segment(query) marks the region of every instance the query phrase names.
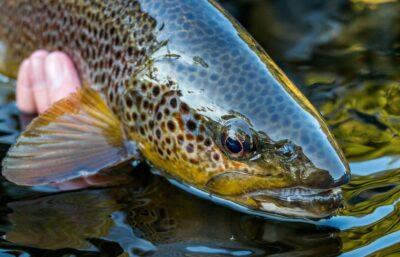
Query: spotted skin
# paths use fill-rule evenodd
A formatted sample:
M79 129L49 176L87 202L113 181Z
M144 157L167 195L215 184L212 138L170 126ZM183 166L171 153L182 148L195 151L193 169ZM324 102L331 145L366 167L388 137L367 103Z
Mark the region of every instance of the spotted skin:
M105 96L110 105L116 113L118 98L125 87L129 87L135 74L148 62L149 56L157 47L154 32L156 21L144 13L140 12L140 6L138 1L126 1L122 0L112 1L79 1L69 0L65 1L53 0L38 1L34 3L28 0L7 1L1 0L0 5L1 24L0 33L1 37L7 39L2 41L2 46L7 54L3 56L0 66L3 73L15 77L20 62L36 49L43 48L53 51L58 50L64 51L71 56L79 71L84 84L91 85ZM112 22L115 18L118 22Z
M155 68L159 71L158 78L172 76L177 79L176 83L187 92L183 94L184 99L191 102L193 108L198 109L211 104L212 107L203 111L204 115L217 119L231 112L237 112L246 117L251 117L252 126L258 131L263 131L274 141L288 139L301 146L306 154L311 158L318 167L328 170L338 170L339 174L344 168L340 160L343 156L337 155L336 160L330 153L334 151L328 130L313 107L301 98L296 99L300 94L268 57L251 38L236 34L237 29L241 30L228 22L220 12L211 12L199 2L186 0L184 4L176 6L175 1L168 1L161 7L151 1L142 7L158 20L168 20L162 33L158 34L158 40L170 40L169 49L160 49L154 56L160 55L163 50L172 52L181 58L172 60L162 60L155 64ZM321 129L327 136L321 137ZM243 39L248 43L243 45ZM265 66L269 66L267 71Z
M349 171L344 157L319 114L252 38L221 7L211 0L115 0L111 1L95 0L0 0L0 72L15 77L20 62L36 49L60 50L69 54L76 65L84 86L93 88L101 94L123 126L128 140L137 144L139 150L148 162L168 175L206 191L235 200L232 196L268 189L300 187L326 189L336 187L348 181ZM256 144L251 153L240 159L236 158L227 150L222 132L231 120L240 120L253 134ZM259 208L257 201L248 198L236 201L252 208Z
M204 120L202 116L192 110L186 103L182 102L180 93L165 85L160 86L149 82L142 82L126 92L127 97L121 98L121 104L124 108L123 123L128 125L128 129L127 134L134 140L143 144L142 149L143 153L151 163L155 164L159 167L168 167L168 172L187 181L195 181L204 185L214 175L222 169L233 168L240 168L240 163L235 164L223 160L222 153L210 138L207 133ZM135 89L140 87L140 91Z

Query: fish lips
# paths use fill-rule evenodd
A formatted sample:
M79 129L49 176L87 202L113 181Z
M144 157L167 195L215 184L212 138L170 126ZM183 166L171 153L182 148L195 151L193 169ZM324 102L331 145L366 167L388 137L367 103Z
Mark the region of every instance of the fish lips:
M288 183L287 185L279 187L274 187L271 177L267 177L257 174L251 174L243 171L229 170L210 179L207 184L207 188L220 196L242 205L257 212L272 214L276 214L288 217L318 219L325 218L335 213L342 205L342 192L339 187L323 189L300 186L296 183ZM281 181L277 180L275 182L279 183Z
M319 219L328 217L334 214L342 205L342 190L339 188L325 190L317 189L311 189L299 187L293 187L291 188L284 188L259 190L241 195L241 197L253 199L257 204L257 208L262 211L291 217L302 218Z

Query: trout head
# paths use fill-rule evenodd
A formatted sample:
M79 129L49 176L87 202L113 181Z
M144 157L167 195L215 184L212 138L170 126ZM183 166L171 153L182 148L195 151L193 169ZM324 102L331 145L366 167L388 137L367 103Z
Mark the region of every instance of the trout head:
M210 103L206 104L204 99L191 93L185 94L180 90L163 91L160 95L154 115L142 127L141 151L151 164L184 183L256 211L295 217L320 218L331 215L340 207L342 199L340 187L348 182L350 177L348 166L336 142L330 133L325 123L317 112L288 79L280 79L265 72L265 79L254 81L273 92L273 96L261 90L253 102L254 106L241 107L250 101L245 97L238 95L233 104L222 101L213 102L211 96L207 99ZM268 70L274 69L282 78L286 78L272 63ZM144 87L150 89L159 86L150 84ZM153 128L147 134L147 127Z
M342 195L339 187L349 182L350 174L348 164L320 114L274 63L259 45L222 8L212 1L190 1L190 7L175 8L177 3L163 5L162 12L156 11L153 5L143 2L144 9L160 23L157 42L164 42L151 57L144 79L149 79L142 97L151 95L150 88L162 88L146 102L155 102L149 118L143 117L139 132L141 136L139 147L143 154L153 165L185 183L210 193L257 211L300 217L325 217L335 212L341 204ZM142 105L140 113L149 113L149 109Z

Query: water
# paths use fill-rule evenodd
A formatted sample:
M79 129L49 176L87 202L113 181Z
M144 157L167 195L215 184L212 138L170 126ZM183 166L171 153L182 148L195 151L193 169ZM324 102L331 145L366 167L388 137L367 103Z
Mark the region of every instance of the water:
M257 39L324 115L350 163L353 174L351 183L344 187L345 208L333 218L315 223L291 222L261 218L237 212L195 197L179 189L160 177L151 175L145 166L137 166L132 184L115 188L94 189L72 192L47 192L40 188L22 188L1 180L0 195L0 256L221 256L400 256L400 67L400 2L391 0L308 0L244 1L224 0L223 3ZM13 102L13 91L2 85L0 89L0 157L4 155L28 117L21 123ZM9 83L0 79L1 84Z

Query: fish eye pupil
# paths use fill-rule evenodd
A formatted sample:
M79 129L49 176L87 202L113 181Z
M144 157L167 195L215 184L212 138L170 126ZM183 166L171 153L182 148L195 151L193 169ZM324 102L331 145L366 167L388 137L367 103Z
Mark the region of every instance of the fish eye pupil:
M220 138L220 144L221 148L227 155L230 158L238 160L244 160L249 159L253 156L256 151L256 138L254 132L251 128L249 124L240 118L231 118L226 121L219 134Z
M236 138L228 137L225 142L226 147L231 153L236 154L237 154L243 151L243 146L240 141L239 142Z

